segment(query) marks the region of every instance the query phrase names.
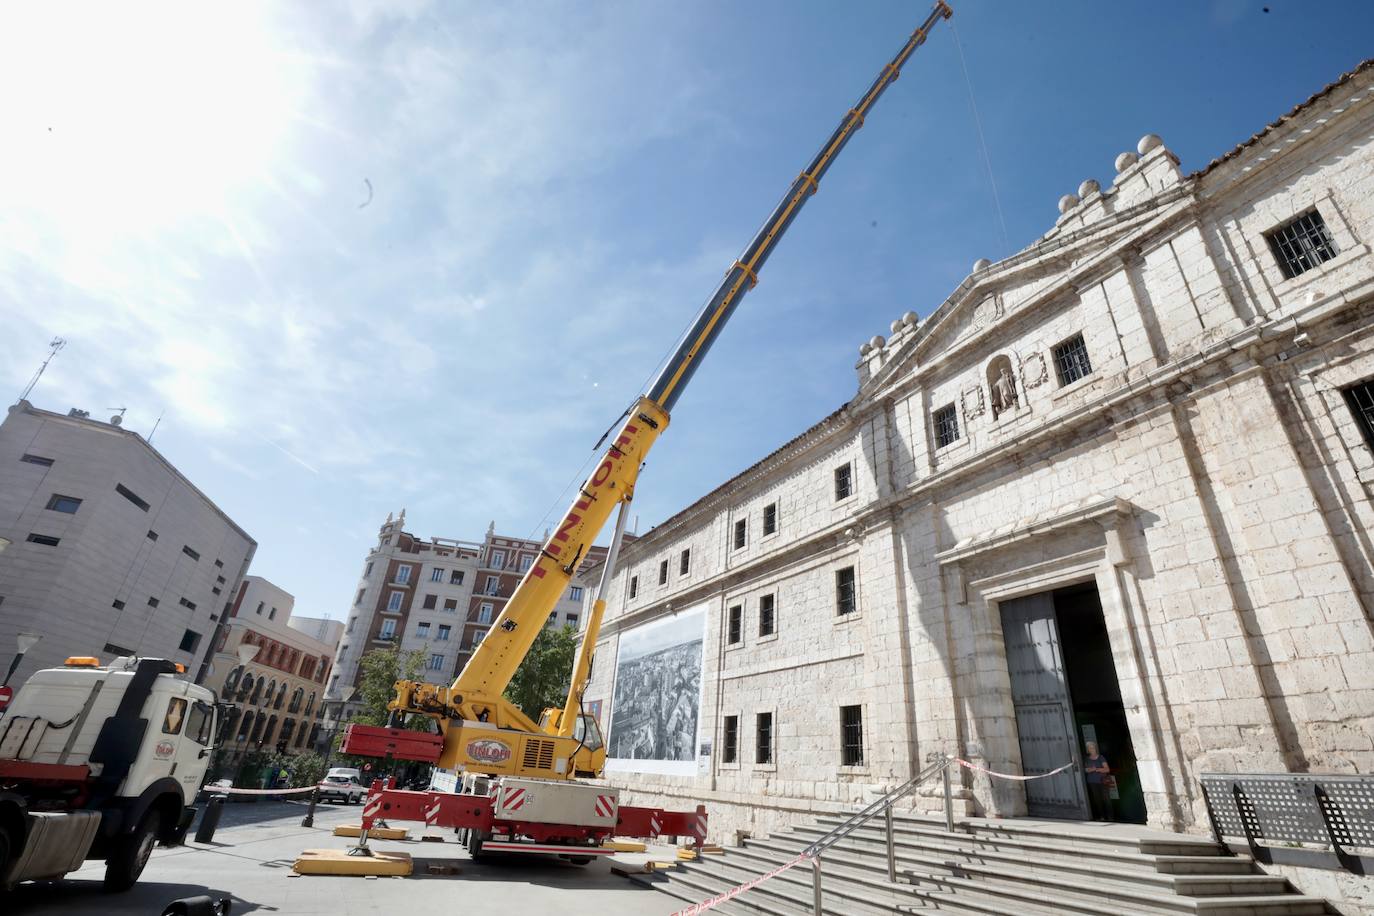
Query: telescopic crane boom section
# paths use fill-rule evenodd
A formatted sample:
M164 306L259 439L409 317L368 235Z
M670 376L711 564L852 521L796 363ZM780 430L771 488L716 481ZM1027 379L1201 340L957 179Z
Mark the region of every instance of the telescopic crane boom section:
M539 725L501 696L613 510L625 512L647 453L669 422L669 414L699 364L746 293L756 284L766 260L850 139L936 23L953 15L946 0L940 0L879 74L793 184L746 249L733 264L647 392L638 398L618 432L487 634L450 688L407 681L396 682L397 696L390 706L396 714L425 714L438 720L443 733L442 750L435 761L441 766L489 774L565 778L600 775L605 755L595 721L580 714L581 695L585 689L623 526L618 524L593 608L584 629L565 708L547 710ZM386 743L374 730L353 726L344 748L353 753L375 752Z

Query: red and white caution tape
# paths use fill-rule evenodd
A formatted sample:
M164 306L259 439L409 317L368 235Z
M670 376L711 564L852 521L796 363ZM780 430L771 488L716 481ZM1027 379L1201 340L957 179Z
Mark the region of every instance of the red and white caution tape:
M315 791L316 787L312 786L290 789L252 789L216 786L204 786L203 791L212 794L268 795L280 795L303 794Z
M671 916L697 916L712 909L805 861L812 857L803 853L784 863L773 870L732 888L716 896L676 912Z
M998 778L1020 781L1027 781L1052 776L1076 766L1073 761L1048 772L1030 775L1019 775L1007 774L989 770L984 767L959 758L950 758L952 762L971 770L976 770Z

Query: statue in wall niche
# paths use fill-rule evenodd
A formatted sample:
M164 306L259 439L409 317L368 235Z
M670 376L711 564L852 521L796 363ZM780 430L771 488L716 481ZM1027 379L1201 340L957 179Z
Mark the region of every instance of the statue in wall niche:
M1014 379L1009 366L1005 362L991 385L991 401L994 414L994 418L1004 412L1013 409L1018 402Z

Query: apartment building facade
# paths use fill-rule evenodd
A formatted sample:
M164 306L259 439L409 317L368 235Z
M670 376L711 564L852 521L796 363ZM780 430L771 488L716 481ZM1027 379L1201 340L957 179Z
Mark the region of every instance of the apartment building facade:
M1368 772L1374 769L1374 266L1374 65L1364 64L1198 172L1184 174L1175 155L1153 134L1116 158L1113 181L1087 180L1060 200L1056 224L1025 250L996 263L980 259L957 289L923 318L909 311L860 346L855 397L831 415L625 548L611 591L587 703L601 715L615 781L635 804L708 804L718 836L764 832L864 801L917 772L931 753L953 754L989 771L1045 777L1026 783L957 770L958 804L971 815L1120 819L1200 833L1208 823L1196 776L1208 772ZM1120 786L1105 812L1094 810L1081 770L1089 742L1109 760Z
M324 693L344 625L341 621L293 615L294 596L260 576L246 576L236 592L204 683L216 691L223 700L233 703L224 727L223 747L232 761L254 751L297 753L317 747L324 710ZM238 648L245 645L256 647L256 653L246 665L239 662Z
M24 657L12 684L17 685L36 669L58 665L71 655L99 656L102 661L129 655L166 657L200 674L211 652L216 630L254 555L256 542L139 434L77 411L64 416L21 401L10 408L0 427L0 537L11 543L0 555L0 663L7 664L19 632L43 637Z

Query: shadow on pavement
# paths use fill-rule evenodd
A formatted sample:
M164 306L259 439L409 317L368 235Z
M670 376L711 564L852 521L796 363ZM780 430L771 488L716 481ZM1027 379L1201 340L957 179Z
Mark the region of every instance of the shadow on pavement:
M32 914L61 914L65 916L102 916L106 914L127 914L131 916L158 916L170 902L185 897L207 894L217 899L228 896L232 899L231 916L249 913L277 912L277 907L260 905L237 896L228 891L195 884L162 882L143 880L126 893L105 893L99 880L64 880L56 882L32 882L21 884L6 897L0 897L0 912L17 916Z

